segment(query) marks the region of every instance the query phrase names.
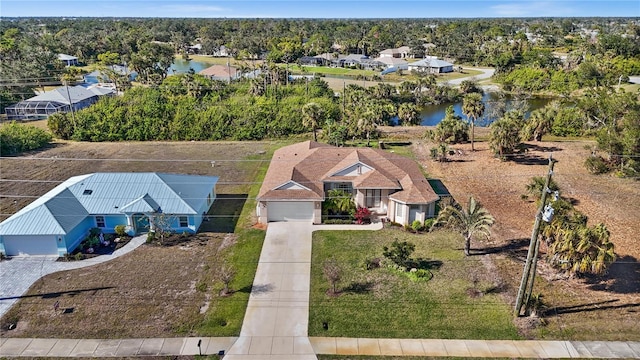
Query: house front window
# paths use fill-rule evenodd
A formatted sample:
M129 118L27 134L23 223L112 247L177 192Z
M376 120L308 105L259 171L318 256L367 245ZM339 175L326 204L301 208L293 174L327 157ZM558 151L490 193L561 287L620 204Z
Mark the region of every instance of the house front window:
M381 204L381 198L382 194L380 189L368 189L366 190L365 191L365 204L367 208L379 208Z
M188 227L188 217L184 216L180 216L179 219L179 226L182 227Z
M103 216L96 216L96 226L100 228L104 228L106 226L105 223L105 217Z
M403 218L403 213L404 205L399 203L396 203L396 209L395 213L396 217L401 218Z

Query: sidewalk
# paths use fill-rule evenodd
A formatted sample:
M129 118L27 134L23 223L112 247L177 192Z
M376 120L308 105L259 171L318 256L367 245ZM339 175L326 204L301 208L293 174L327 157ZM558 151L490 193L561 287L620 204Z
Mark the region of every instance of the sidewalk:
M300 355L292 354L275 354L269 355L259 354L225 355L224 359L303 359L313 357L317 354L338 355L360 355L468 357L541 358L640 358L640 342L566 341L552 341L472 340L404 339L321 338L323 337L308 338L315 354ZM20 338L0 339L0 356L17 357L110 357L148 356L178 356L204 354L202 355L228 354L233 345L240 345L236 337L218 338L202 338L104 339L30 339Z

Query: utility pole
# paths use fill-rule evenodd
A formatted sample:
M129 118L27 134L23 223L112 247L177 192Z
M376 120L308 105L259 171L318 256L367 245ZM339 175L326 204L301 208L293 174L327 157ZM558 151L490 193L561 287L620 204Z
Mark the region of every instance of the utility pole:
M552 177L555 160L554 161L550 155L549 160L549 168L544 187L542 191L540 205L536 216L524 269L522 278L517 295L514 313L515 316L520 316L523 306L526 310L526 306L529 301L533 289L533 285L536 273L537 259L539 247L539 241L538 236L542 219L542 215L545 208L547 195L549 191L549 187Z

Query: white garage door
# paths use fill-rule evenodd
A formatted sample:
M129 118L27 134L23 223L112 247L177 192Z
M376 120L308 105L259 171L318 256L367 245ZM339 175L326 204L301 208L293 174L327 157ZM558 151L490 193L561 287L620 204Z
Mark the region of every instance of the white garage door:
M268 221L312 221L314 212L314 202L304 202L269 202L267 210L268 212Z
M16 235L12 236L3 236L5 249L8 256L29 255L58 255L56 240L55 236L48 235L42 236L35 236Z

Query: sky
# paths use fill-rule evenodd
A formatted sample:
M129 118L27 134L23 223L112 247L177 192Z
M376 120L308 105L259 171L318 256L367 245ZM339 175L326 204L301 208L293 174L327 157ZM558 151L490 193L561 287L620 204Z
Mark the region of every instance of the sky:
M640 17L640 0L551 0L543 1L521 0L496 1L490 0L424 0L402 1L326 0L322 1L304 0L274 1L270 0L202 1L178 0L45 0L0 0L0 16L5 17L129 17L212 18L484 18L507 17Z

